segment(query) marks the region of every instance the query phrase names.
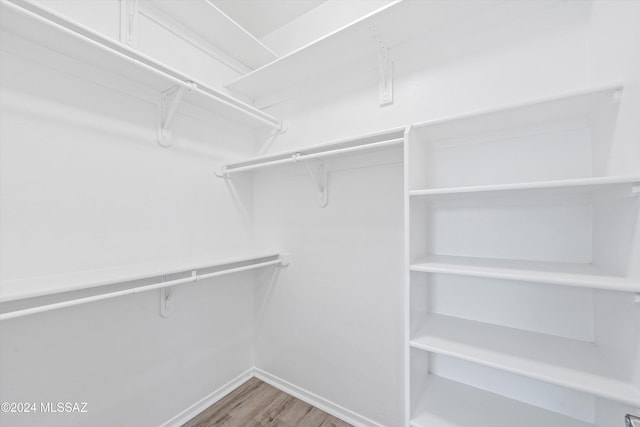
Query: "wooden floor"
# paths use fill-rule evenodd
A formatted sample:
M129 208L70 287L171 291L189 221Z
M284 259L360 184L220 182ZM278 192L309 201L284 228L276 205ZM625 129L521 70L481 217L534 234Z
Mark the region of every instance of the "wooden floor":
M219 401L188 422L182 427L210 427L214 426L239 427L263 427L270 426L293 427L347 427L352 426L336 418L255 378L252 378Z

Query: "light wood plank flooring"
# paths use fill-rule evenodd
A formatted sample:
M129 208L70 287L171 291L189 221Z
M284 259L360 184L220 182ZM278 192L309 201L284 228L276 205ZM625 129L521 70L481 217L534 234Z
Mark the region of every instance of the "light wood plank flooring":
M351 425L316 408L255 378L252 378L188 422L182 427L259 427L277 426L282 427L350 427Z

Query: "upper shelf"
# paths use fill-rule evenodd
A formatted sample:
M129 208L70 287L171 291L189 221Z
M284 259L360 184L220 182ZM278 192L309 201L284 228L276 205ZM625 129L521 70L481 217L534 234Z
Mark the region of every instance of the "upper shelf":
M180 22L245 65L252 70L260 67L277 59L277 55L270 49L257 39L211 2L207 0L192 0L188 2L180 0L164 0L166 1L144 2L143 6L156 8Z
M634 406L640 405L640 390L620 375L616 366L612 365L593 343L575 340L441 315L430 314L411 341L411 347L454 357L580 391Z
M219 175L228 175L232 173L249 171L266 167L289 163L311 159L321 158L343 154L347 154L356 151L383 148L392 145L398 145L404 143L404 136L405 128L395 128L371 134L360 136L318 145L303 147L293 150L257 157L239 162L232 163L228 164L221 169Z
M279 120L227 94L191 78L124 45L42 7L25 0L3 0L0 4L0 22L3 32L3 50L11 50L10 37L14 35L61 54L59 59L47 54L46 61L67 61L71 58L123 77L161 92L175 85L179 85L191 89L183 96L186 101L202 107L227 119L245 124L252 127L267 126L280 129L282 125ZM25 54L19 43L12 47L18 55Z
M525 281L539 283L632 292L640 292L640 281L608 274L599 270L591 264L581 264L497 259L455 256L432 255L423 258L411 265L410 270L419 272L449 274L509 280Z
M476 186L413 190L409 192L410 196L436 200L461 197L466 199L496 196L508 196L522 194L529 196L542 194L589 193L587 194L619 192L640 192L640 176L613 176L611 177L592 177L588 178L533 182Z
M153 262L144 263L97 270L79 271L67 274L32 277L12 280L5 280L0 283L0 303L4 303L56 294L96 288L149 278L169 275L187 271L201 270L250 262L279 259L280 255L274 252L264 252L244 255L222 259L211 256L202 256L188 260Z
M268 255L262 256L215 262L200 266L170 270L163 274L148 273L143 276L135 275L122 278L116 281L105 282L105 278L99 279L101 284L91 286L91 282L85 284L74 292L70 300L68 291L51 290L48 294L38 297L27 297L17 300L6 301L1 304L0 315L0 320L6 320L105 300L130 295L157 290L163 290L160 300L161 304L160 314L164 317L169 317L172 311L166 295L166 290L172 287L232 274L273 266L288 266L288 255ZM141 279L145 279L144 284L134 283ZM169 278L168 275L178 275Z
M329 34L324 37L247 74L225 86L229 90L247 97L255 101L266 96L275 94L286 88L327 75L348 65L370 57L372 67L377 64L378 45L376 35L389 49L410 40L419 40L426 33L436 28L440 28L464 16L471 15L483 9L487 9L505 2L492 0L479 2L445 2L397 0Z
M467 137L507 128L513 129L564 120L579 118L587 118L591 115L600 111L604 108L615 106L620 99L624 86L616 81L577 90L554 94L550 96L527 100L522 102L449 116L414 124L412 129L429 141L444 140Z

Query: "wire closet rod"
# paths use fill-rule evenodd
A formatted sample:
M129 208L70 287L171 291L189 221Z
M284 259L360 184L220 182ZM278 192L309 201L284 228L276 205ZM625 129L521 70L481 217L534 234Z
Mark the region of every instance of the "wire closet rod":
M219 276L275 265L282 265L284 261L280 258L278 259L230 269L203 274L199 275L195 274L189 277L183 278L117 291L65 301L12 311L0 314L0 321L29 315L83 304L128 295L149 291L162 288L166 288ZM195 273L194 269L191 273Z
M342 148L315 153L310 154L306 154L299 152L294 153L289 157L282 159L261 162L244 166L240 166L236 167L227 165L222 170L222 174L228 175L232 173L248 171L271 166L302 161L310 159L315 159L338 155L352 152L377 148L399 144L404 142L404 138L396 138L394 139L366 144L350 147Z
M231 96L193 80L181 73L157 62L152 59L121 44L100 35L82 25L69 20L41 7L24 0L3 0L2 4L55 28L111 54L127 60L131 63L162 77L175 84L189 88L228 107L250 116L277 130L282 130L282 122L272 117L258 109Z

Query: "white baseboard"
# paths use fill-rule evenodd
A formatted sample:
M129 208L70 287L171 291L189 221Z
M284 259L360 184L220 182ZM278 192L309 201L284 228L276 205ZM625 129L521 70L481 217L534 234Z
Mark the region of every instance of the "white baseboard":
M321 397L288 382L276 376L257 368L254 368L254 376L259 379L313 406L357 427L383 427L382 425Z
M162 425L162 427L180 427L213 404L250 379L254 376L254 368L251 368L208 395L203 398L169 420Z
M313 406L357 427L383 427L382 425L332 402L267 372L257 368L251 368L200 400L167 421L160 427L179 427L184 424L215 403L248 380L255 377Z

